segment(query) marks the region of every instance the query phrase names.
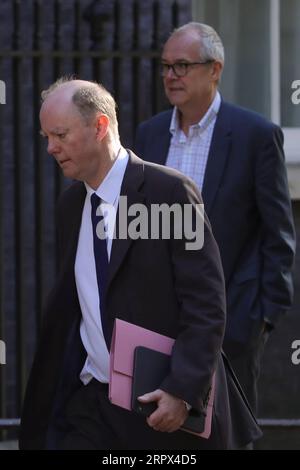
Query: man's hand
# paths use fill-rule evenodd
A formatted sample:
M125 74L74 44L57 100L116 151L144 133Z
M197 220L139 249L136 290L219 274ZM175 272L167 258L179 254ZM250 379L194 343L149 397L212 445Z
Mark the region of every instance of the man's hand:
M182 426L186 419L188 414L184 401L164 391L159 389L139 397L138 400L143 403L156 402L158 407L147 419L148 425L157 431L166 432L173 432L177 430Z

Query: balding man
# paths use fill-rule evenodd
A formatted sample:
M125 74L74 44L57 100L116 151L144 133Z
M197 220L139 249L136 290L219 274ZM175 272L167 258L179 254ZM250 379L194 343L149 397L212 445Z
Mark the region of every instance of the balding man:
M237 384L223 361L221 350L225 321L225 304L223 274L218 249L206 218L201 217L205 241L187 249L192 240L185 229L179 238L172 217L169 222L169 237L136 236L129 228L126 213L119 218L123 199L127 198L128 210L138 207L150 212L154 204L167 204L181 208L190 207L192 216L187 223L190 234L198 215L197 206L202 200L193 182L174 170L144 162L120 145L114 99L101 85L78 80L59 80L42 94L43 102L40 113L41 133L48 141L48 151L56 160L66 177L78 180L63 193L58 206L58 232L60 267L56 283L47 301L43 318L43 326L27 389L22 416L20 443L21 449L83 449L87 450L140 449L215 449L240 447L257 438L261 432L239 392ZM160 386L140 399L145 402L156 402L157 409L147 418L111 404L108 398L109 366L109 353L113 324L116 317L175 339L171 360L172 367ZM215 370L217 386L211 437L204 440L179 430L191 407L200 415L205 413L205 402ZM116 228L128 229L126 237L118 237Z

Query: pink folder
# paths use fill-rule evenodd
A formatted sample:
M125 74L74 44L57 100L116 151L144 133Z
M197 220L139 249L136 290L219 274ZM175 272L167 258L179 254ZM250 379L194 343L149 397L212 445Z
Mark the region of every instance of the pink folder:
M136 346L142 346L167 354L171 355L174 339L157 333L119 319L115 320L110 353L110 370L109 393L109 400L114 404L131 411L131 394L133 374L134 353ZM204 432L196 435L204 438L208 438L211 431L212 412L215 384L215 378L213 375L212 388L208 404Z
M167 354L171 354L174 341L173 339L116 318L115 322L112 339L110 355L110 371L109 394L109 398L112 403L126 409L131 410L131 393L134 355L134 351L137 346L144 346Z

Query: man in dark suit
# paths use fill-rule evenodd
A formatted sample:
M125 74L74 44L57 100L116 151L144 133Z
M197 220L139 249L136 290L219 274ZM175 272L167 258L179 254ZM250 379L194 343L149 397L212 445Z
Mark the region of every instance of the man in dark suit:
M174 109L159 114L139 126L135 146L137 153L146 160L176 168L193 179L202 193L205 209L211 223L213 233L219 247L225 275L227 298L227 323L224 344L224 348L249 400L255 412L257 407L257 383L264 344L271 330L291 305L293 291L291 273L295 250L295 240L292 214L283 151L283 136L280 128L255 113L232 105L223 101L218 91L218 86L224 63L224 52L221 40L211 26L193 22L183 26L174 31L163 47L161 66L165 92Z
M191 207L192 219L186 222L190 233L194 230L201 198L192 181L174 170L144 162L120 145L114 99L101 85L79 80L64 81L60 80L42 94L43 102L40 113L41 133L48 139L48 151L57 161L65 176L78 180L62 194L58 208L58 236L61 264L56 283L46 303L41 334L26 393L21 422L20 448L25 449L211 449L240 447L260 436L258 427L221 352L225 321L225 296L223 275L218 249L206 217L200 217L204 228L204 243L187 250L186 241L192 242L185 229L178 238L178 227L171 221L169 237L136 237L130 232L127 237L117 238L118 229L126 218L121 233L130 226L124 213L121 218L107 217L103 205L121 211L120 199L126 197L128 208L136 208L141 203L150 215L153 204L177 205L181 208ZM115 317L174 338L171 370L159 388L140 398L143 402L155 401L158 407L147 419L109 403L108 395L109 369L109 349ZM205 401L216 369L216 393L211 438L202 439L178 430L186 418L190 406L200 415L205 412ZM101 220L106 228L102 233L98 231ZM97 214L100 218L95 231L94 220ZM99 251L99 246L105 242L105 251ZM116 233L114 239L108 233Z

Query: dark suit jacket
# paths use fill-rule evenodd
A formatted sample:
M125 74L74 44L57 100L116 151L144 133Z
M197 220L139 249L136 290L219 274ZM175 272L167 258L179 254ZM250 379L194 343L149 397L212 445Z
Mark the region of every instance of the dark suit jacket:
M227 295L227 322L224 348L233 357L238 356L248 348L259 334L264 319L275 325L278 320L291 305L293 290L291 272L295 250L295 235L283 151L283 136L280 128L253 112L234 106L222 101L215 125L210 148L202 193L205 209L211 224L214 236L219 246L225 275ZM141 124L138 129L135 149L143 159L161 164L166 163L171 136L169 129L172 110L161 113Z
M113 240L106 294L106 309L111 333L114 320L117 317L176 339L172 357L172 371L164 381L161 388L185 400L201 413L214 368L218 369L219 398L216 402L216 417L223 436L224 447L244 444L261 435L250 412L238 392L234 379L230 376L227 383L224 364L220 354L225 322L225 306L224 281L218 249L207 220L205 224L204 247L199 251L184 251L185 240ZM44 316L43 327L26 394L21 423L20 447L24 449L54 448L58 431L66 431L63 416L66 401L78 385L78 377L85 358L79 338L79 323L81 316L74 275L74 265L83 206L86 194L84 183L75 183L62 195L58 213L59 245L62 262L56 284L47 302ZM191 181L175 171L144 162L131 153L121 189L121 195L128 195L128 204L143 203L149 208L151 203L200 203L201 197Z

